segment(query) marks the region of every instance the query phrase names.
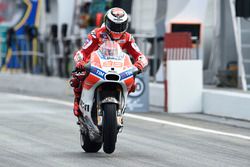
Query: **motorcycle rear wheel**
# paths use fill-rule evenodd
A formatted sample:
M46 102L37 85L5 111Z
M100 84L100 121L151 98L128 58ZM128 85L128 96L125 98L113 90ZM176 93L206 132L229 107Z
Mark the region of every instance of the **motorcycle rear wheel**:
M103 151L106 153L110 154L114 152L116 143L118 130L117 125L117 119L116 115L117 105L112 103L105 103L107 104L103 104L103 112L104 116L103 125Z
M102 143L100 143L94 142L90 140L89 136L82 133L80 133L80 138L81 146L84 151L88 153L94 153L98 152L101 148L102 147Z

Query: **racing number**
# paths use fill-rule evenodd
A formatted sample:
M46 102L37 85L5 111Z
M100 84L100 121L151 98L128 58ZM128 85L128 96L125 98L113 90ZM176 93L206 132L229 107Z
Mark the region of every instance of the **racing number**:
M103 67L115 67L119 68L123 66L123 63L121 62L105 61L103 64Z

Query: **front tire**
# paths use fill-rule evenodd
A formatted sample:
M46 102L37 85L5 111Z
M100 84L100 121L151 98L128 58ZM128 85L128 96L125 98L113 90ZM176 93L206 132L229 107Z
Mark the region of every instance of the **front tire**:
M89 136L82 133L80 133L80 138L81 146L84 151L88 153L94 153L98 152L101 148L102 147L102 143L100 143L94 142L90 140Z
M116 143L118 130L117 125L117 114L116 116L117 105L112 103L105 103L107 104L103 104L103 113L104 117L103 124L103 141L104 145L103 146L103 150L104 152L109 154L113 153L115 149L115 145Z

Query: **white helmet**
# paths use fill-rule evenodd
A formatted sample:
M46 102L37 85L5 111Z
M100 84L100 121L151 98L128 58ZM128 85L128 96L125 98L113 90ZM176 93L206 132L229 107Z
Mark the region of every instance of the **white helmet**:
M104 20L105 18L105 26L113 38L116 39L117 37L120 38L119 36L120 36L127 30L128 26L128 16L126 12L123 9L116 7L108 10L106 14Z

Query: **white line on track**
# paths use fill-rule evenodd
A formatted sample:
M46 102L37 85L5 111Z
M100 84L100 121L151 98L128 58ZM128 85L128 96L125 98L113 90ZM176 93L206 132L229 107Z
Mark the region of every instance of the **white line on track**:
M179 123L172 122L158 119L142 116L137 115L133 114L126 114L127 117L133 118L146 121L162 124L178 127L191 130L204 132L209 133L221 135L226 136L234 137L243 139L250 140L250 136L246 136L239 134L229 133L215 130L203 128L198 127L194 126L187 125Z
M162 120L159 119L142 116L141 116L134 114L126 113L125 116L131 118L146 121L156 123L163 124L176 127L187 129L195 131L198 131L212 134L216 134L220 135L233 137L243 139L250 140L250 136L240 135L242 134L229 133L215 130L204 128L193 126L183 124L179 123ZM73 107L73 103L61 100L59 100L48 98L39 97L33 96L29 96L13 94L8 94L13 96L28 100L36 101L45 102L63 105Z

